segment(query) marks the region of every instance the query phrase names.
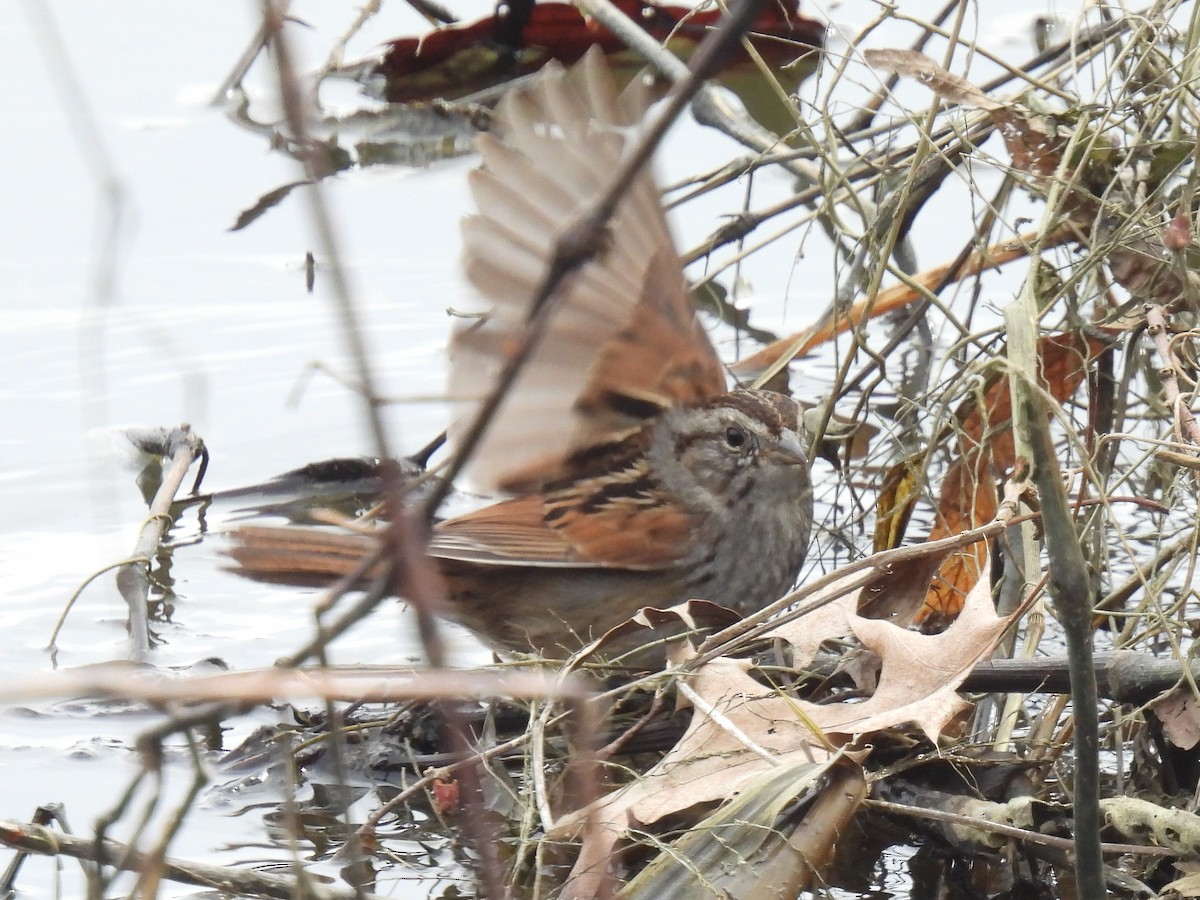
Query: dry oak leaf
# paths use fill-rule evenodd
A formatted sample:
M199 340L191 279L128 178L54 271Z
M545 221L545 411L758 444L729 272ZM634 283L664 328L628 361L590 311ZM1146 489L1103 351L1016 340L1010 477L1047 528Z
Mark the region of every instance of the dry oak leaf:
M587 837L580 858L590 863L604 860L627 831L705 802L728 799L770 768L804 762L822 763L832 759L844 738L829 737L863 735L915 721L934 741L947 723L967 706L957 695L957 688L976 662L989 656L1009 621L995 616L987 573L968 596L962 614L943 634L929 636L910 632L888 621L865 619L854 613L862 590L851 591L809 615L767 633L792 642L799 658L815 650L823 640L855 635L882 659L880 685L867 701L819 705L800 700L760 684L749 675L750 662L721 656L698 669L685 685L695 708L690 724L678 743L643 776L585 808L562 818L547 832L550 840L571 837L587 824ZM930 554L935 563L946 552ZM851 576L839 580L843 591ZM836 597L836 583L827 596Z
M989 656L1010 620L997 617L992 600L988 564L989 554L984 552L984 572L967 596L959 617L941 634L926 635L910 631L888 620L863 617L854 613L850 600L857 604L872 585L817 612L824 614L819 623L808 616L780 626L767 634L791 641L799 658L827 639L853 635L878 656L882 665L877 689L871 697L860 703L822 705L811 718L827 734L863 735L910 722L916 723L934 741L949 721L968 706L957 694L957 688L976 663ZM841 616L845 624L841 634L824 633L832 624ZM944 556L944 552L913 563L928 566ZM895 571L897 584L903 585L908 571Z

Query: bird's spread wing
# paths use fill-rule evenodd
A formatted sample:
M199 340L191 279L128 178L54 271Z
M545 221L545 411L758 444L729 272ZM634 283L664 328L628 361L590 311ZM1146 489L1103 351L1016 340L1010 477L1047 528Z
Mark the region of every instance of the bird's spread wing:
M565 279L556 296L548 330L492 422L470 468L471 478L483 487L516 492L535 489L558 472L562 461L581 448L619 438L668 406L693 404L726 391L724 370L693 311L654 179L645 171L637 177L610 222L606 242L596 258ZM490 304L485 317L457 329L452 342L449 390L452 399L465 401L450 438L458 437L509 355L526 322L532 299L546 273L557 237L599 196L618 166L632 128L644 113L645 101L618 98L600 54L592 53L570 72L549 64L531 89L511 92L498 107L494 133L480 138L483 166L472 173L471 187L479 212L464 222L464 266L469 279Z

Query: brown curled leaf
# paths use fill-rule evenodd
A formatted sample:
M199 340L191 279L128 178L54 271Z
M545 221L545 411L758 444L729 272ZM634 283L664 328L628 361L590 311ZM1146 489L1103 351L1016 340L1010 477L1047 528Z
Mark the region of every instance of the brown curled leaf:
M912 78L926 86L941 98L954 103L991 112L1008 108L1006 104L990 97L982 90L963 77L950 72L926 55L917 51L902 49L869 49L864 51L864 58L874 68L900 76Z
M971 399L958 410L958 454L946 472L938 502L936 520L929 536L930 541L975 528L992 520L998 510L997 480L1017 462L1011 427L1012 410L1008 379L998 374L984 392L981 404ZM1044 387L1060 404L1072 396L1087 374L1089 362L1108 345L1101 339L1076 333L1064 333L1041 337L1038 346ZM936 575L918 621L931 624L955 618L960 611L964 597L978 579L986 561L987 549L980 543L949 556Z

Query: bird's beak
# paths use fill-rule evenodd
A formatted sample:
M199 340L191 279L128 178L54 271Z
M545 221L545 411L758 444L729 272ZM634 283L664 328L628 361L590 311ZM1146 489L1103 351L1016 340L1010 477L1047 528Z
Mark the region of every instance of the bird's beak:
M808 466L808 461L800 433L790 429L785 429L781 432L779 441L768 449L765 455L773 460L786 465L797 465Z

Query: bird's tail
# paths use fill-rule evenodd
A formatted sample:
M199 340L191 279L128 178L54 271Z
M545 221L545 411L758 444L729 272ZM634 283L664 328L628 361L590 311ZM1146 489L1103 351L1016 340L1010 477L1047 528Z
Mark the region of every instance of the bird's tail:
M236 564L231 570L255 580L294 585L321 586L352 573L379 544L378 540L368 535L300 527L242 526L231 533L232 545L228 552ZM382 569L382 564L378 563L363 575L364 580L376 576Z

